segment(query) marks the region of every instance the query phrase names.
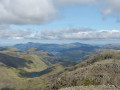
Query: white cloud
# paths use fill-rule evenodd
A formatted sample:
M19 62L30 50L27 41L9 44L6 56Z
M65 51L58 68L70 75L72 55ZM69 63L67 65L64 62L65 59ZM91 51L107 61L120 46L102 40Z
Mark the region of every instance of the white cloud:
M60 6L72 5L76 5L77 3L77 5L82 4L88 4L93 5L96 7L94 8L99 8L101 13L102 13L102 14L105 19L108 15L112 15L112 16L117 18L117 21L120 21L120 0L56 0L56 3Z
M53 5L51 1L52 0L0 0L0 23L15 24L43 24L48 22L54 19L55 19L56 15L56 10Z
M30 36L32 33L30 31L24 30L14 30L10 27L7 25L0 25L0 40L7 39L13 40L16 39L16 40L20 39L24 39L27 37L25 36Z
M119 22L120 20L120 0L0 0L0 23L5 24L44 24L52 21L56 19L57 17L57 12L59 11L58 6L64 6L64 7L68 5L89 4L94 4L96 3L97 8L99 8L105 18L108 15L112 15L118 18L117 19Z
M120 0L56 0L57 3L61 6L69 5L82 4L90 4L94 5L92 4L96 5L96 8L100 8L100 10L104 18L108 16L109 15L111 15L117 18L118 21L120 21Z
M107 40L114 39L120 39L120 30L94 30L87 28L66 28L68 29L54 30L51 31L47 30L43 30L43 32L35 34L34 33L34 37L31 38L37 39L41 39L56 40L87 40L85 39L89 40L93 39L91 40L99 39L97 40L105 39L109 39Z
M49 22L55 20L57 16L57 10L58 12L57 8L59 3L59 6L75 4L90 3L96 1L94 0L0 0L0 23L5 24L44 24Z
M100 10L104 18L108 16L108 15L112 15L112 16L117 18L117 21L120 21L120 0L96 0L98 6L99 6L101 10Z
M33 40L31 39L36 40L97 40L95 39L100 40L104 40L104 39L108 40L115 39L117 40L120 39L120 30L95 30L87 28L71 28L56 30L44 30L38 33L39 32L35 33L34 33L28 30L14 30L10 27L6 25L0 25L0 40L8 39L9 40Z
M96 0L55 0L55 4L62 6L67 5L82 4L84 4L88 3L92 4L96 2Z

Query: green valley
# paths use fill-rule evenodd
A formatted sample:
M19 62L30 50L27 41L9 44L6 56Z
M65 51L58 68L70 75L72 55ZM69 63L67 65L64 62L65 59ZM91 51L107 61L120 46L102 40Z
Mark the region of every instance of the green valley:
M104 88L108 88L112 87L116 90L120 87L119 84L120 76L119 78L120 72L120 50L113 50L96 48L94 52L86 51L86 53L82 56L78 56L82 53L81 49L67 50L65 52L56 55L51 53L50 51L42 50L35 48L30 48L25 50L21 50L17 49L14 47L1 47L0 50L0 86L1 90L52 90L59 90L57 89L65 90L63 89L68 90L68 88L72 90L74 90L74 88L83 88L83 90L86 88L94 88L94 89L99 87ZM77 60L73 61L75 57L80 59L76 62L76 61ZM91 54L88 53L90 52ZM69 60L64 60L67 59Z

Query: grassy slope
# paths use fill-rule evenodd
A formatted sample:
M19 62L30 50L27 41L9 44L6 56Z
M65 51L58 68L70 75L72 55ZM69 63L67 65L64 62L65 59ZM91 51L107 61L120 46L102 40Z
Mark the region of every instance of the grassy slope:
M42 54L47 55L45 51L17 51L14 52L14 49L13 51L9 49L8 51L8 49L6 50L0 51L0 63L1 61L0 66L0 88L10 87L14 87L18 89L20 89L31 88L39 86L39 87L44 85L45 81L45 78L41 77L37 77L33 78L29 77L25 78L26 77L21 77L20 73L23 72L39 72L47 68L48 66L44 60L39 56L33 54L37 54L41 55L39 54L44 55Z
M85 61L81 63L74 66L73 67L73 63L62 63L56 64L50 67L48 67L42 58L37 55L34 55L33 50L31 51L30 49L30 53L24 51L22 52L16 52L4 51L0 52L5 54L0 54L1 56L0 57L3 57L0 59L4 61L7 60L13 61L14 65L16 65L19 63L15 60L21 61L21 59L24 60L24 64L22 61L23 64L18 65L19 67L15 68L17 67L7 66L9 65L2 62L0 65L0 73L0 82L0 87L14 87L18 89L25 89L30 90L45 88L47 84L47 86L49 86L46 90L48 89L49 90L52 88L52 90L59 88L73 86L77 86L82 85L86 86L91 85L96 85L105 84L105 85L109 84L117 86L119 86L120 80L120 51L116 51L112 50L103 52L103 53L91 56ZM38 77L31 78L31 75L35 75L36 74L40 76ZM40 53L36 52L34 50L34 52L39 54L40 56ZM11 56L16 55L15 57L13 57ZM19 56L19 60L18 57L16 56ZM44 56L46 54L45 52Z
M46 51L39 51L35 49L29 49L25 51L14 51L8 49L6 50L1 50L0 53L0 63L1 61L0 70L0 88L8 88L25 89L29 90L32 89L32 90L35 89L45 88L48 83L49 81L50 83L50 77L56 75L57 73L61 73L64 69L66 65L68 67L74 65L74 63L67 63L69 62L63 63L55 64L52 66L48 66L51 64L43 59L44 56L44 58L48 57L49 59L50 55L52 57L50 53ZM40 77L33 77L32 79L32 75L37 75Z
M25 68L27 67L23 68L27 71L32 72L37 71L41 71L47 68L48 66L44 63L42 58L36 55L28 55L23 58L26 60L30 60L32 62L26 65L30 68Z
M2 83L0 83L0 87L10 87L8 88L13 87L15 87L17 89L25 89L29 90L40 89L40 90L46 87L46 84L47 86L49 82L53 82L51 81L50 80L51 76L55 76L54 75L56 76L56 74L60 73L64 70L65 66L63 63L58 63L60 64L56 64L42 71L38 72L31 72L31 73L29 72L25 72L24 71L25 75L23 73L23 76L20 76L19 70L14 68L8 68L4 66L2 67L4 68L0 68L0 72L4 72L0 74L0 78ZM32 73L33 75L36 74L41 76L39 77L37 77L31 78ZM66 62L67 65L66 66L68 65L69 67L73 64L69 64L69 66ZM28 76L25 76L26 75Z
M18 51L20 50L14 47L0 47L0 51Z
M118 87L120 87L119 82L120 84L120 58L119 54L120 56L120 51L119 51L109 50L111 51L106 51L100 54L92 56L89 57L88 60L85 61L79 64L74 67L66 69L63 74L60 74L62 75L57 78L60 78L56 80L55 78L54 83L55 84L51 84L50 87L52 89L57 89L63 87L79 86L81 85L85 86L92 85L102 85L100 84L108 85L106 84L114 85Z

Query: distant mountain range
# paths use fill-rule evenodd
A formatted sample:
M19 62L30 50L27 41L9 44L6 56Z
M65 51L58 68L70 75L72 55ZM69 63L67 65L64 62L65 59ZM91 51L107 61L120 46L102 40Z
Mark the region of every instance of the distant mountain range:
M36 48L38 50L45 50L51 52L51 54L56 55L54 56L60 57L61 60L57 60L60 61L68 61L75 62L79 62L82 60L80 59L87 55L90 55L102 52L102 51L110 49L116 50L120 50L120 45L111 45L111 44L99 46L92 45L80 43L76 43L64 44L48 44L34 43L30 42L25 44L18 44L13 46L16 47L18 49L22 50L26 50L30 48Z
M115 90L119 90L120 84L119 86L120 80L120 46L118 45L114 45L94 46L86 44L77 43L65 44L48 44L32 43L28 43L26 44L18 44L13 47L0 47L0 89L3 90L57 90L59 89L64 90L68 90L73 88L73 90L76 88L79 90L81 88L85 89L86 88L89 90L95 90L91 88L95 88L97 90L99 89L97 88L109 88L109 90L113 90L112 87ZM102 89L105 90L107 89Z
M95 48L100 49L114 49L119 50L120 49L120 45L114 45L110 44L104 45L92 45L80 43L75 42L77 43L62 44L49 44L45 43L47 44L39 43L27 42L29 43L21 44L17 44L13 46L16 47L16 48L21 50L25 50L29 48L36 48L40 50L46 50L52 52L62 52L70 50L80 49L85 51L89 51L95 49Z
M22 44L17 44L13 46L21 50L25 50L29 48L36 48L41 50L45 50L53 52L59 52L63 51L67 49L75 48L84 47L92 47L92 45L84 44L80 43L76 43L64 44L48 44L36 43L28 42L30 43Z
M13 46L16 47L18 49L22 50L26 50L30 48L36 48L38 50L45 50L50 52L54 55L58 57L60 57L61 60L64 61L78 62L80 59L86 55L90 55L91 54L96 53L96 49L100 48L98 46L94 46L87 44L77 43L63 44L48 44L34 43L30 42L25 44L18 44Z

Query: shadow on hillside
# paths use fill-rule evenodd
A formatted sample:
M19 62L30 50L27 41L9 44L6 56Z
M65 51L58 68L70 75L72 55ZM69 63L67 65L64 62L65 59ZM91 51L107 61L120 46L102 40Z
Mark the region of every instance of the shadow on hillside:
M25 67L29 67L25 64L28 63L34 63L31 61L26 61L25 59L14 57L4 54L0 53L0 62L1 62L7 66L10 67L18 68Z
M51 67L39 72L26 72L24 71L19 73L21 77L25 77L29 78L38 77L49 73L52 72L55 67L53 67L55 66Z
M27 72L23 70L22 69L20 73L19 73L21 77L33 78L34 77L39 77L43 75L47 74L54 71L56 68L57 70L57 66L60 66L65 68L66 66L66 68L69 67L76 65L76 63L72 62L64 62L62 63L56 64L56 65L48 68L42 71L38 72ZM58 71L59 71L59 70L58 69Z

